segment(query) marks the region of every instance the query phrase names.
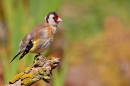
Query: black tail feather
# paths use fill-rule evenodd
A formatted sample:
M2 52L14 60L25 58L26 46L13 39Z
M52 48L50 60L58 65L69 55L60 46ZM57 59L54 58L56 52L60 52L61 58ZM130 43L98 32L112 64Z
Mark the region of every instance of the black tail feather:
M10 62L11 63L20 53L19 51L13 58Z
M23 58L29 51L33 46L33 44L31 40L30 40L25 49L23 53L19 59L19 60Z
M24 51L24 53L20 56L19 60L20 60L29 52Z

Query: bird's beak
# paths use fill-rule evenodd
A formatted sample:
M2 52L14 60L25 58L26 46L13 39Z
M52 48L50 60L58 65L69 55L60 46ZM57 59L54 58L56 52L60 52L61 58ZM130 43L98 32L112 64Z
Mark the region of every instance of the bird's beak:
M60 18L59 17L57 21L59 22L63 22L64 21Z

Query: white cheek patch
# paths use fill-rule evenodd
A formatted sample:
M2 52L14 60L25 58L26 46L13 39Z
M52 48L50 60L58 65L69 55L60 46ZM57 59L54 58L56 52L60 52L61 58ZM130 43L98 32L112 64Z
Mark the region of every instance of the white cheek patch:
M54 18L53 20L54 15L50 15L48 21L50 25L57 25L57 24L54 20Z

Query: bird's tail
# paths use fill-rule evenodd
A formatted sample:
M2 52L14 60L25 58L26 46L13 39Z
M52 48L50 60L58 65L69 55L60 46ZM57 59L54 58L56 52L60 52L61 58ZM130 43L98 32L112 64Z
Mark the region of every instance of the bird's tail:
M24 51L22 55L20 56L19 60L20 60L29 52Z
M10 62L11 63L20 53L19 51L13 58Z

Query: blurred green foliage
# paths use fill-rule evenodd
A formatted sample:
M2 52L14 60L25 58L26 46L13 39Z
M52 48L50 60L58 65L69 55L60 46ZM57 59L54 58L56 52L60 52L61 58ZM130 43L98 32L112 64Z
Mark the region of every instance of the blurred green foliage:
M128 0L102 0L104 1L98 0L67 0L62 10L60 11L63 13L63 17L65 17L65 21L67 21L64 25L64 27L66 31L66 36L69 41L72 41L83 40L85 36L87 38L92 37L98 34L103 31L103 22L107 16L114 16L120 19L123 23L123 24L128 25L130 20L129 16L130 12L129 10L130 6L130 1Z
M65 52L64 56L65 66L63 64L63 69L62 67L60 73L57 69L56 72L53 76L53 82L52 82L54 86L61 86L65 84L65 86L130 86L129 78L130 80L130 72L129 68L130 58L130 53L129 55L130 47L129 45L130 43L129 39L130 35L129 27L130 19L129 17L130 13L130 1L128 0L71 0L66 0L62 1L58 0L53 1L53 0L48 1L46 0L31 0L25 1L19 0L21 1L11 0L4 0L2 1L4 12L5 17L4 18L8 28L9 28L9 41L8 45L10 53L10 55L5 54L1 54L1 59L3 63L4 67L4 76L6 82L16 74L19 66L22 71L22 66L29 65L33 58L25 58L21 61L16 60L8 66L9 61L16 53L18 49L18 45L21 40L28 31L37 24L43 20L45 15L50 11L57 10L59 11L61 16L64 21L62 25L66 41L65 42L64 52ZM30 53L27 57L33 57ZM70 67L65 67L67 63ZM1 53L5 50L1 49ZM66 83L64 80L66 77Z
M63 24L64 26L65 38L67 39L66 43L65 52L65 59L68 64L71 65L69 69L68 70L65 86L128 86L130 85L129 81L130 77L128 72L130 72L129 68L130 68L129 64L130 60L130 44L129 46L130 40L130 34L130 29L129 31L130 27L129 25L130 21L129 14L130 16L130 1L128 0L102 0L104 1L98 0L68 0L64 5L62 8L61 13L63 13L64 21L67 21Z

